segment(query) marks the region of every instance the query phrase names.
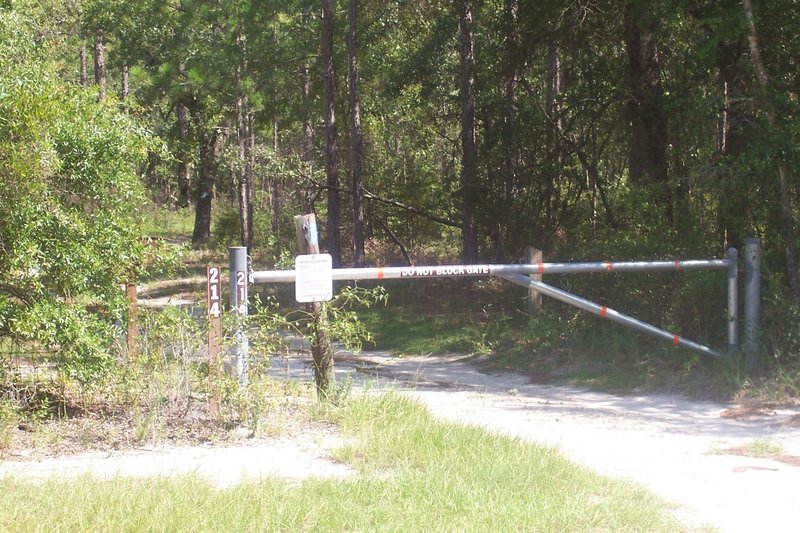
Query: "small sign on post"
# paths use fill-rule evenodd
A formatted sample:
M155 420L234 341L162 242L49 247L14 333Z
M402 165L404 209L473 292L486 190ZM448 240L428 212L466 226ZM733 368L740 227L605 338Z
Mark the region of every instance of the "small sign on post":
M219 411L220 396L219 391L220 356L222 331L221 326L221 273L219 267L208 266L207 271L207 293L208 327L209 373L209 405L212 415L216 416Z
M295 263L296 280L295 284L296 294L296 301L306 303L328 301L332 299L333 290L332 277L332 256L328 254L309 254L296 256Z
M294 220L299 254L295 262L295 281L297 302L306 302L306 308L311 318L310 332L311 336L311 348L317 392L320 399L327 399L335 380L332 342L328 333L327 314L326 307L320 302L332 299L332 259L330 255L320 254L315 214L297 215Z

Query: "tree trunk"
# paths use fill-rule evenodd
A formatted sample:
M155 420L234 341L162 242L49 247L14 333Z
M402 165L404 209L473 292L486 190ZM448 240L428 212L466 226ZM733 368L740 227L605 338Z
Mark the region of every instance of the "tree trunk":
M322 72L324 91L324 118L326 134L327 215L327 232L328 252L331 256L334 268L341 265L340 211L338 167L337 160L337 135L334 102L334 76L333 53L334 11L333 0L323 0L322 37Z
M271 226L272 234L277 238L280 232L280 222L283 205L282 190L276 174L269 181L269 199L271 218ZM278 142L277 125L277 115L273 120L273 154L277 154L279 146ZM251 136L252 143L251 146L251 154L255 154L254 136Z
M729 165L735 165L734 161L748 148L748 140L741 129L753 119L748 101L745 97L747 90L747 84L740 60L743 50L741 41L725 41L720 44L717 50L717 62L719 73L718 81L723 100L723 106L718 125L718 150L723 159L729 161ZM717 217L722 244L726 247L742 248L747 233L743 221L749 219L750 207L747 189L733 173L724 172L720 179Z
M239 96L236 103L237 111L237 131L240 163L238 185L239 219L241 245L248 248L248 253L251 249L253 242L253 224L252 220L253 208L253 168L251 148L251 139L253 132L251 127L252 115L246 108L245 96Z
M210 237L212 202L218 163L218 158L224 144L224 136L221 130L217 128L210 128L206 125L200 113L193 113L193 120L197 126L199 149L199 167L197 181L195 211L195 221L192 239L193 246L201 246L207 243Z
M625 5L624 24L630 88L629 115L631 126L629 161L629 169L631 180L634 184L653 184L660 191L655 199L666 208L667 217L672 223L672 195L669 188L668 178L667 147L668 134L666 114L663 107L663 91L660 81L660 64L657 50L656 35L659 25L658 17L654 10L655 6L653 1L643 1L631 0Z
M459 4L460 32L460 88L462 108L461 113L461 136L462 160L460 182L462 193L462 259L467 264L477 262L477 237L475 215L477 200L477 176L475 134L474 79L473 7L471 0L460 0Z
M179 102L177 107L178 129L178 133L180 141L177 184L178 185L177 206L182 208L189 206L190 175L191 175L188 150L186 148L189 141L189 126L187 112L187 108L183 102Z
M82 43L79 50L80 74L80 83L82 88L88 88L88 76L87 57L87 53L86 44Z
M127 65L123 65L122 70L121 89L120 94L120 98L122 102L126 101L129 95L129 69Z
M360 111L360 101L358 89L358 80L356 36L356 0L349 0L349 34L348 45L349 67L350 104L353 121L353 167L352 171L353 217L354 261L356 267L365 267L364 230L365 221L364 213L362 184L363 180L362 172L363 144Z
M253 240L253 155L251 150L253 133L252 126L253 114L249 107L249 103L242 86L242 71L247 68L247 52L243 38L237 36L237 43L240 49L242 60L242 65L237 65L236 72L236 89L238 93L236 101L237 123L237 137L239 149L239 160L238 192L240 239L241 245L247 248L249 253L252 248Z
M102 33L98 33L95 38L94 51L94 67L95 83L98 87L98 100L101 101L105 99L106 95L106 81L105 62L103 37Z
M303 139L303 154L302 158L305 163L305 171L309 180L313 175L313 165L314 161L313 144L313 130L311 118L310 87L311 89L310 73L310 69L307 61L304 61L301 72L302 117ZM303 203L304 211L308 213L314 213L314 208L312 200L311 189L307 186L303 199ZM310 9L309 0L304 0L303 4L302 27L307 30L309 29L310 13Z
M545 185L545 222L548 234L554 230L556 217L555 215L558 198L557 184L561 183L562 159L560 147L561 136L564 132L564 124L560 101L564 77L561 62L561 53L556 40L551 40L548 44L548 49L546 69L545 110L547 123L546 138L547 153L553 162L552 171L547 173Z
M791 185L791 171L786 160L782 158L778 165L778 177L781 217L789 286L795 300L800 300L800 273L798 273L796 234L794 226ZM770 78L762 57L752 4L751 0L741 0L748 23L748 37L751 59L760 85L763 91L768 91L770 84ZM777 128L776 112L768 100L764 101L770 126L773 130Z
M495 185L501 198L497 205L496 224L493 234L495 260L500 263L505 262L507 255L507 236L511 233L512 215L514 208L515 189L517 182L520 156L517 141L518 134L517 101L520 30L519 32L518 13L519 7L518 0L505 0L504 9L504 21L506 38L503 85L505 107L502 128L503 150L502 173L502 183Z
M268 188L268 194L271 219L271 231L273 236L277 239L280 233L280 223L283 204L283 193L282 186L277 170L272 177L265 178L269 181ZM272 152L277 158L279 147L279 115L277 111L279 107L278 100L280 88L276 85L272 91L273 110L272 123ZM273 28L272 39L273 47L278 50L278 12L277 7L273 7ZM250 128L253 132L250 137L251 167L251 173L255 165L255 148L254 129ZM306 25L306 18L302 21Z

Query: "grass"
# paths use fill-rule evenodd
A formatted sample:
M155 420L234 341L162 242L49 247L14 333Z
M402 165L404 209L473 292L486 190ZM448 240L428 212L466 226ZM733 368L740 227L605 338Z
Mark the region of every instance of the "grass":
M376 306L359 313L368 330L374 333L376 348L408 355L422 355L458 352L477 354L488 354L491 350L490 342L511 314L521 315L516 311L514 299L522 301L521 291L508 292L506 284L495 280L427 280L418 282L388 283L386 287L390 294L387 306Z
M785 449L779 444L769 439L761 438L757 438L744 445L732 448L720 448L714 447L708 452L712 455L732 455L756 458L775 458L779 459L786 454Z
M763 458L767 458L784 454L785 452L784 448L779 444L768 439L755 439L742 448L743 455L750 457Z
M143 233L151 237L166 238L171 238L176 236L187 237L191 237L194 225L194 210L190 208L181 208L175 209L153 204L147 204L141 208L141 213L143 221Z
M411 356L456 352L480 356L488 371L512 371L526 373L539 383L558 382L618 394L651 392L684 394L688 397L708 399L731 399L742 389L742 370L610 323L602 323L598 318L556 302L547 301L545 311L532 318L524 313L525 291L498 280L455 282L425 280L414 285L386 284L390 294L388 305L368 309L360 315L375 338L376 348Z
M400 396L392 394L354 398L328 413L355 442L339 450L336 457L355 466L360 475L345 480L311 479L296 484L270 479L225 490L215 488L196 477L140 480L130 479L99 480L92 478L31 483L10 479L0 480L0 529L7 531L423 531L670 531L681 529L655 497L635 485L598 476L565 460L555 450L488 433L480 429L435 421L421 405Z
M475 340L479 338L479 325L474 322L468 322L459 317L444 315L426 315L419 313L406 312L402 309L372 309L359 315L367 325L367 329L375 332L375 348L413 355L439 354L449 352L472 352L475 348ZM379 323L383 324L375 329L374 325Z

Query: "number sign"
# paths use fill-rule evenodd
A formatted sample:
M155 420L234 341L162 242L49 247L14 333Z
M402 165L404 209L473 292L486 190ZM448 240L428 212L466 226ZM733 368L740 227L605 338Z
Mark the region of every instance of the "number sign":
M208 302L208 313L210 317L216 318L221 316L221 281L220 268L209 266L207 270L208 284L207 288Z
M247 284L247 273L244 271L237 271L234 273L235 277L236 303L238 315L239 314L243 316L247 314L248 289Z

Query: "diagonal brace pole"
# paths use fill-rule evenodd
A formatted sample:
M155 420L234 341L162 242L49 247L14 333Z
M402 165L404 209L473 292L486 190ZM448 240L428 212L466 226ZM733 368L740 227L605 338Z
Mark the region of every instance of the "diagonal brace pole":
M672 333L613 310L542 282L533 280L520 274L504 274L499 276L514 283L530 289L535 289L543 294L603 318L608 319L636 330L671 342L676 345L717 358L723 358L722 354L708 347L689 340Z

